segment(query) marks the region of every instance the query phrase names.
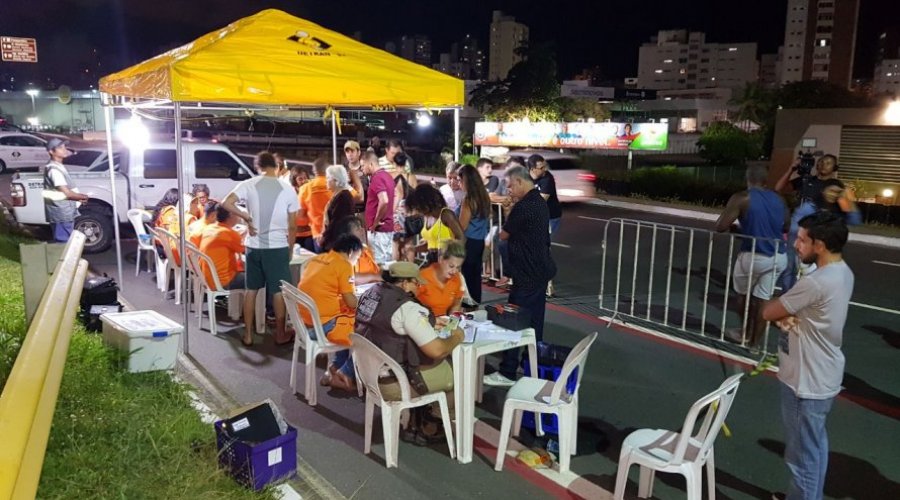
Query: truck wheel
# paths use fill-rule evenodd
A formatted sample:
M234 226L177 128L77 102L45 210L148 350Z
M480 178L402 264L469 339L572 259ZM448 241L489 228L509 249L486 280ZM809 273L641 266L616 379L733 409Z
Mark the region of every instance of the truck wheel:
M81 214L75 221L75 229L85 234L86 238L83 252L89 254L104 252L111 246L114 230L111 216L104 213L100 213L90 210L84 210Z
M7 168L5 163L1 160L0 161L0 174L1 174L5 173L6 169Z

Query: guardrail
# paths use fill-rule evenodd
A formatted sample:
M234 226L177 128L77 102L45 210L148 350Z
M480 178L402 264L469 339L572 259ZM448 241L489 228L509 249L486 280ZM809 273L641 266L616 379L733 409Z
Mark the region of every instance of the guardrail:
M600 310L611 312L610 323L624 317L638 324L646 324L664 332L677 332L690 341L725 344L730 324L740 333L740 347L754 354L767 354L770 350L769 325L765 325L761 342L751 346L748 326L752 292L756 284L770 286L774 292L778 273L774 272L756 281L751 280L745 294L739 295L733 291L734 277L734 264L742 245L749 250L747 274L754 276L754 266L762 265L767 258L756 250L764 245L772 245L784 253L785 241L778 239L766 239L681 226L618 218L609 220L604 228L599 303ZM730 307L740 302L739 311Z
M48 439L73 327L87 270L87 262L81 259L85 236L76 230L67 244L41 299L40 303L0 398L0 434L4 442L0 449L0 499L30 499L35 497L41 472Z

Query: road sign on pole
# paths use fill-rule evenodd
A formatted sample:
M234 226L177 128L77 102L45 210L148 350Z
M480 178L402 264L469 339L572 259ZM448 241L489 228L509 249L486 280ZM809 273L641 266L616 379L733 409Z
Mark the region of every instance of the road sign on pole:
M15 62L38 63L36 41L34 38L23 38L2 36L0 39L0 59L4 62Z

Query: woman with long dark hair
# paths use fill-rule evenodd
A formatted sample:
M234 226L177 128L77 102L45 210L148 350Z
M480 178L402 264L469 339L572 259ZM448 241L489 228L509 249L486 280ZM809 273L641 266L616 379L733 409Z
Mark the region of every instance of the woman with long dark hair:
M464 165L458 170L462 189L465 195L460 205L459 216L459 223L463 230L466 238L465 247L465 259L462 265L461 272L465 281L471 298L477 303L481 303L482 293L481 281L483 257L485 243L490 227L490 216L491 204L489 196L478 170L470 165Z
M420 235L424 241L417 250L427 250L427 263L436 262L440 250L444 242L455 239L462 241L466 239L458 218L454 212L448 208L442 195L438 189L428 183L414 187L405 201L406 217L405 225L407 236Z

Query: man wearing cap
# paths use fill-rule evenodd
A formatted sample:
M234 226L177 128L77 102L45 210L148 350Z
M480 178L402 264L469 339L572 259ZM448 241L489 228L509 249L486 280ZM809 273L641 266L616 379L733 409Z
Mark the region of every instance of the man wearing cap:
M360 145L357 141L349 140L344 144L344 152L346 160L343 165L348 172L353 196L358 208L364 208L363 204L366 191L368 188L368 180L363 172L362 166Z
M411 262L394 262L383 274L384 281L377 283L360 297L357 308L355 325L357 333L367 338L403 367L411 385L412 397L441 391L448 392L453 390L453 371L446 358L464 339L464 332L459 327L443 337L438 333L448 323L446 318L436 319L427 308L416 300L415 295L420 284L425 282L420 276L418 266ZM395 376L379 377L379 387L385 400L399 400L402 396ZM424 415L422 421L415 424L419 439L431 439L437 435L436 428L440 427L432 413Z
M51 138L46 146L50 159L44 170L44 188L43 192L44 204L46 218L51 227L55 242L67 242L74 229L74 222L77 215L78 202L86 202L90 198L86 195L78 193L62 161L72 153L66 148L68 141L57 138Z

